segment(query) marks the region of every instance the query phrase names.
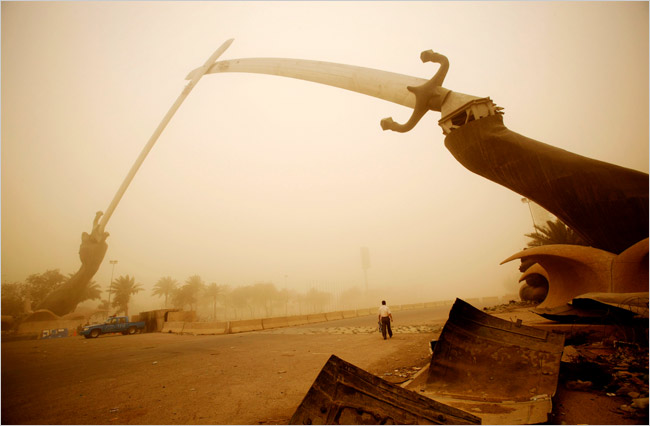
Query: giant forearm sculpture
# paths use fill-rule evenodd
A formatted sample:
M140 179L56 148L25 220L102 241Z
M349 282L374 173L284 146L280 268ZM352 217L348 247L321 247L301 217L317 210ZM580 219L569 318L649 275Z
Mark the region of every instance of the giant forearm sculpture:
M97 212L93 223L93 227L90 234L83 232L81 238L81 245L79 251L79 256L82 264L79 270L56 290L49 294L38 307L40 309L47 309L60 316L74 311L81 300L86 288L99 268L104 257L108 247L106 241L108 234L100 227L99 222L102 212Z

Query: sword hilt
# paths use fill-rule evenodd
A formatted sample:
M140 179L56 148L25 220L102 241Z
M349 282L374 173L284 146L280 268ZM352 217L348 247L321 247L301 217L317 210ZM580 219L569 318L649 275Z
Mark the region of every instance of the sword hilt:
M412 129L429 110L437 111L441 111L442 105L450 90L443 88L442 84L449 68L449 61L444 55L430 50L421 52L420 57L423 62L433 62L441 65L435 75L427 82L419 86L407 86L408 90L415 95L416 99L415 106L412 115L406 123L402 124L397 123L390 117L382 119L380 123L383 130L391 130L399 132L406 132Z

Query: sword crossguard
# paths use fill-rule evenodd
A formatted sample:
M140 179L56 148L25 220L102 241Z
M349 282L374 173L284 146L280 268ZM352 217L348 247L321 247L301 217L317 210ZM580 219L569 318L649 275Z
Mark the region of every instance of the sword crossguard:
M391 130L402 133L406 132L412 129L429 110L437 111L441 111L442 105L450 90L443 88L442 84L449 68L449 61L444 55L430 50L421 52L420 57L423 62L428 62L439 63L440 67L434 76L427 82L419 86L407 86L407 90L414 94L416 98L414 109L411 117L406 123L402 124L397 123L390 117L382 119L380 123L383 130Z

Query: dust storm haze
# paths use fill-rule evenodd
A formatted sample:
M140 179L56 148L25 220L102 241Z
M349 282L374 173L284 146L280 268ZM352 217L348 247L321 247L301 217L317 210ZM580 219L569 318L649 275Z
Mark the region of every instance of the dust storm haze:
M186 73L201 65L225 39L236 39L221 58L278 57L320 60L368 67L430 79L438 66L420 62L420 51L432 49L449 57L450 68L443 87L472 95L488 96L505 109L504 124L517 133L592 158L648 173L648 2L506 2L135 2L2 2L2 281L23 281L28 275L58 268L65 274L78 270L80 234L89 231L96 211L105 210L138 154L185 84ZM499 295L517 292L518 263L498 264L527 245L524 235L533 231L531 212L519 195L465 170L445 148L438 113L429 112L413 131L403 134L382 131L378 122L389 115L404 123L412 110L363 95L303 81L263 75L226 73L204 76L162 134L107 224L109 249L94 280L106 290L112 271L108 260L116 259L115 276L130 274L147 290L133 297L131 312L161 307L163 299L151 297L151 288L161 277L170 276L182 283L191 276L233 287L263 282L302 292L314 288L335 294L365 286L362 247L368 247L367 282L373 299L398 303Z

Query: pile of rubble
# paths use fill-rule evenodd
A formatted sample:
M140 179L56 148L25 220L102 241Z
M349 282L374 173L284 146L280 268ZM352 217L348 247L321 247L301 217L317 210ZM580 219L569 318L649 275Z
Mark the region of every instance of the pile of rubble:
M627 399L628 403L620 406L618 410L630 417L648 420L648 348L632 343L608 340L576 346L565 346L562 360L561 375L567 389L575 390L604 392L608 397L619 396Z
M284 329L279 329L273 330L274 333L293 334L371 334L380 332L377 324L376 326L352 327L328 327L322 328L318 327L306 328ZM442 325L437 324L429 325L426 324L422 325L413 325L392 327L393 334L407 334L430 333L440 333L442 329Z
M507 304L502 304L483 308L483 311L490 314L508 312L521 308L532 308L536 307L539 303L528 301L518 301L512 300Z
M421 367L414 366L412 367L400 367L390 372L383 373L382 377L386 379L391 376L395 378L395 380L388 380L392 383L403 383L414 378L414 376L425 367Z

